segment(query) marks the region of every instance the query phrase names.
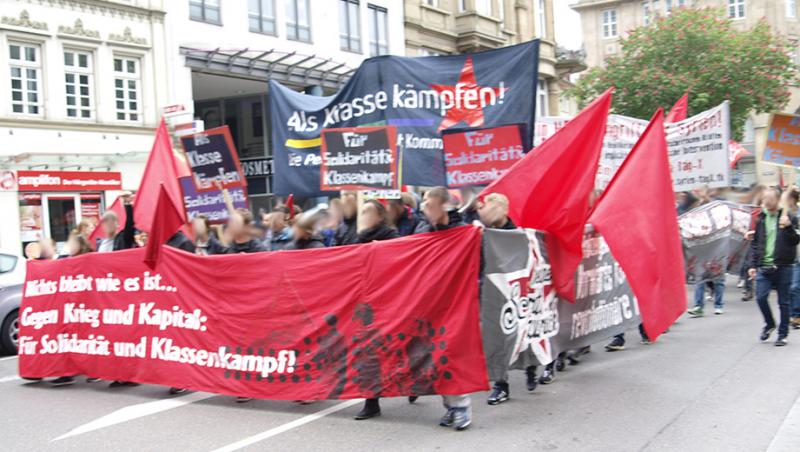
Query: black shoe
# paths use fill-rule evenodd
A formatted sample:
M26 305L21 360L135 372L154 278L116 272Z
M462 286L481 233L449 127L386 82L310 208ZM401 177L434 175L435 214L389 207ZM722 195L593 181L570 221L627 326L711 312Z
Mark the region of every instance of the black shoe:
M611 342L607 343L605 347L606 351L612 352L615 351L619 351L624 350L625 346L625 340L619 337L614 337Z
M553 383L556 378L556 372L548 366L544 370L541 377L539 379L539 383L544 385Z
M380 416L381 412L379 403L379 399L367 399L361 411L357 413L354 417L355 420L364 420Z
M51 382L51 385L55 387L71 385L75 383L75 381L74 377L59 377Z
M784 346L788 344L788 342L786 336L779 336L775 343L775 346Z
M526 377L526 387L529 392L534 391L538 385L538 381L536 373L536 366L530 366L525 369Z
M565 359L560 357L556 359L555 366L556 371L560 372L565 370L566 366Z
M745 292L742 297L741 301L745 302L750 301L753 299L753 293L751 292Z
M497 405L506 401L509 399L509 394L507 390L501 385L495 385L492 391L487 400L488 405Z
M762 342L768 340L771 334L775 331L775 327L764 327L760 336L760 339Z
M184 388L172 387L169 389L169 393L170 395L174 395L181 394L187 392L187 389Z
M245 397L241 396L236 398L236 403L246 403L251 401L254 399L251 397Z
M101 381L101 379L100 378L92 377L87 377L86 380L87 383L93 383Z
M139 384L138 383L122 381L114 381L109 384L109 388L130 387L139 386Z
M411 404L415 403L418 399L420 397L416 396L409 396L408 398L408 402Z

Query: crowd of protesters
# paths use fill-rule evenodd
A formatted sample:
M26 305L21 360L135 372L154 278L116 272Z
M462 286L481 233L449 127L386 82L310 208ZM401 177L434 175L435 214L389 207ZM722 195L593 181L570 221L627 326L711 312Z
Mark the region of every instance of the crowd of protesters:
M309 249L360 244L393 239L419 233L442 231L467 224L483 228L517 229L509 215L509 200L502 194L490 194L480 200L472 190L462 190L458 196L443 186L426 190L422 198L412 192L402 192L398 198L385 200L359 199L357 192L346 191L328 204L304 211L289 201L256 218L248 209L235 209L227 191L222 190L228 211L228 222L223 225L213 225L202 215L192 218L191 237L179 231L167 241L166 245L199 255L230 254ZM790 326L800 330L800 264L797 259L798 233L798 200L800 189L794 188L781 192L779 188L756 186L741 201L761 208L747 239L751 241L738 285L744 290L742 301L748 301L755 297L765 322L759 338L765 342L778 327L776 346L786 345ZM57 256L53 240L44 239L25 249L29 257L40 259L67 258L93 252L110 252L145 246L147 235L135 230L130 193L121 195L125 212L124 221L113 211L106 211L98 222L104 236L95 243L89 241L92 225L85 221L78 225L68 239L62 256ZM537 375L537 366L524 368L527 391L534 391L539 384L550 384L567 364L577 365L590 348L584 348L561 353ZM717 316L723 313L725 280L724 275L712 281L696 284L694 306L688 312L691 316L702 317L707 299L713 300ZM471 424L471 398L467 395L442 396L446 411L439 424L462 430ZM721 197L713 190L700 190L694 193L679 193L676 197L676 211L681 214ZM508 400L511 392L507 378L495 381L487 400L489 405L497 405ZM358 421L381 415L379 398L369 398L355 417ZM777 325L768 304L768 295L773 289L777 292L780 316ZM625 336L620 333L605 346L606 351L624 350ZM73 376L64 376L51 381L52 385L67 385L76 382ZM110 387L137 385L137 383L114 381ZM650 344L649 340L640 324L641 343ZM183 393L185 389L171 387L170 394ZM247 402L251 398L239 397L236 401ZM706 290L713 295L706 298ZM412 404L417 397L409 397Z

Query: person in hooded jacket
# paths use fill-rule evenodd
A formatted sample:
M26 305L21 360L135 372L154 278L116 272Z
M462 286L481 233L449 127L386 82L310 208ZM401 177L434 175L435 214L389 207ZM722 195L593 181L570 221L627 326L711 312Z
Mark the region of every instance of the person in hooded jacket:
M180 230L174 234L166 243L168 246L185 251L190 253L195 254L196 248L194 243Z
M363 205L360 213L364 229L358 233L358 239L357 243L369 243L375 241L388 240L400 237L397 231L387 224L387 210L381 203L375 200L368 200ZM375 417L380 416L381 412L378 397L366 399L363 407L360 412L355 415L355 420L363 420Z
M323 240L315 232L315 228L317 220L314 215L301 214L292 226L294 239L283 249L288 250L298 250L324 248L325 246Z
M338 227L334 235L333 242L333 246L339 246L357 243L357 197L355 192L346 191L342 193L342 222Z
M406 200L403 199L404 195L410 197L411 195L407 193L402 193L401 198L388 200L387 218L397 231L400 236L407 236L413 234L421 221L419 217L412 208L408 206Z

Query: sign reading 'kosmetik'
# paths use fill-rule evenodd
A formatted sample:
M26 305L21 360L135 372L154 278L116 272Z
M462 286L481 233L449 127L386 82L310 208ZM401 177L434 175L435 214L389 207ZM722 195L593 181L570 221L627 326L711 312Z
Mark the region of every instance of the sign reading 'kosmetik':
M393 189L398 187L397 162L396 127L368 127L333 129L322 130L321 154L322 160L320 189L325 190L364 189Z
M454 188L470 185L486 185L499 178L518 160L524 156L522 141L522 134L523 126L511 125L493 128L463 131L443 134L447 187Z

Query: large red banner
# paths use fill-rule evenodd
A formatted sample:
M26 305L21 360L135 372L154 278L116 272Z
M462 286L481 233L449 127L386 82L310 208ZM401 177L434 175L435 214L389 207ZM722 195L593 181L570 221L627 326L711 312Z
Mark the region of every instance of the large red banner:
M105 379L150 383L232 395L291 400L331 399L432 394L460 394L489 389L479 326L478 287L480 232L471 226L443 232L340 248L202 257L165 247L154 271L142 264L144 249L92 254L55 261L30 262L20 316L20 375L24 377L52 377L81 374Z

